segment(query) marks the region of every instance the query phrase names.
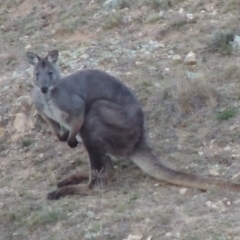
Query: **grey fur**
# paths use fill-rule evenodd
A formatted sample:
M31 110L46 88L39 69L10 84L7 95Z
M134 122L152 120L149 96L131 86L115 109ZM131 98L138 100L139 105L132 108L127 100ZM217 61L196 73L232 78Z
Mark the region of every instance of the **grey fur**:
M143 112L140 104L131 90L117 78L99 70L87 69L81 70L62 78L56 64L59 53L55 50L47 54L46 58L41 58L33 53L27 53L27 57L30 64L34 65L34 70L35 76L34 103L39 114L51 125L59 140L66 141L70 147L76 147L78 143L76 139L77 134L81 136L84 145L89 154L91 169L98 172L105 168L110 159L106 154L111 154L121 156L127 156L146 173L160 180L166 181L172 184L189 187L193 187L206 190L215 187L224 188L235 191L240 191L240 185L232 183L217 181L173 170L164 165L154 153L148 143L146 125ZM83 186L75 187L66 185L78 183L82 177L73 176L72 180L67 179L59 183L60 188L47 196L51 199L56 199L62 196L70 194L78 194L86 191L89 187ZM60 133L60 124L70 131L63 133Z

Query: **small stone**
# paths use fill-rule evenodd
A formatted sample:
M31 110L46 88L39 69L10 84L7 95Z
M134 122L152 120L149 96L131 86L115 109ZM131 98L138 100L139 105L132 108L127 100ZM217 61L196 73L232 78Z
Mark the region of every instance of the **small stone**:
M181 9L180 7L179 12L181 15L184 11L184 9L182 8Z
M231 131L235 130L240 126L236 125L232 125L234 126L230 126L229 129Z
M187 13L186 16L188 20L190 20L194 19L194 15L190 13Z
M141 235L129 235L127 239L123 239L126 240L142 240L143 236Z
M212 206L212 202L210 201L206 201L206 205L211 208Z
M123 0L106 0L103 4L103 8L104 6L105 10L114 10L118 8L119 8L119 7L123 2Z
M5 32L7 31L7 30L6 26L2 25L1 24L0 29Z
M226 198L225 197L222 201L225 205L230 206L231 205L231 201L230 201Z
M90 211L88 211L87 214L87 216L91 218L95 218L96 214L94 212Z
M136 61L135 64L137 66L139 66L143 64L144 63L140 61Z
M240 180L240 172L239 172L235 174L234 174L232 178L232 180L236 180L236 181Z
M172 235L173 234L169 232L164 235L167 237L171 237Z
M202 151L198 151L198 153L201 157L204 153Z
M219 176L220 174L220 173L213 169L211 169L209 170L210 174L210 175L215 176Z
M152 236L150 236L145 240L152 240Z
M25 50L28 50L32 48L32 47L29 43L25 48Z
M80 58L85 59L89 58L89 55L88 54L84 54L80 56L82 57Z
M223 149L226 151L230 151L231 149L232 148L228 145Z
M184 63L187 65L195 65L197 62L195 53L191 51L192 52L189 52L184 60Z
M160 43L159 42L158 47L163 48L165 48L165 44L164 43Z
M187 193L188 189L186 188L180 188L179 192L180 192L181 195L185 195Z
M164 12L162 11L160 12L159 13L159 17L163 17L164 16Z
M233 42L231 42L232 46L234 50L240 50L240 36L236 35L235 34Z
M32 129L34 126L33 122L29 119L25 113L17 113L16 115L15 113L15 118L13 124L14 128L16 131L16 132L11 138L13 142L18 140L24 136L28 130Z
M173 62L174 60L174 63L178 64L182 62L182 60L181 56L176 54L177 55L173 55L172 58Z

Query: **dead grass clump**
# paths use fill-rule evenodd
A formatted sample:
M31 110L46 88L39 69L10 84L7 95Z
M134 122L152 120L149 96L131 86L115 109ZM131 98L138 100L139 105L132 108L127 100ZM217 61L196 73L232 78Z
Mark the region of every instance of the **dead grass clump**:
M229 82L231 81L236 82L234 81L238 82L239 80L240 72L240 68L235 63L234 65L230 65L226 67L227 68L223 70L222 68L221 72L222 71L221 77L220 75L220 80L222 80L222 82Z
M105 19L103 23L103 28L106 30L108 30L119 26L122 22L122 18L119 13L115 12L111 13L105 18Z
M234 40L234 34L229 32L216 32L213 37L208 44L207 49L208 52L216 53L217 52L223 55L231 55L232 53L232 46L230 42Z
M11 70L16 67L16 66L19 62L18 63L18 58L16 54L12 53L1 53L0 56L0 61L2 68L1 72L3 71L7 71Z
M156 9L161 9L159 8L165 9L172 8L173 6L173 2L170 0L162 0L164 1L158 0L148 0L147 3L148 4L153 8Z
M184 115L192 113L205 107L210 108L215 108L219 100L220 95L212 85L202 79L198 79L196 80L182 80L177 83L175 87L174 96L173 96L176 108L181 115Z
M234 12L239 12L240 8L240 1L238 0L224 0L224 2L222 10L223 13Z

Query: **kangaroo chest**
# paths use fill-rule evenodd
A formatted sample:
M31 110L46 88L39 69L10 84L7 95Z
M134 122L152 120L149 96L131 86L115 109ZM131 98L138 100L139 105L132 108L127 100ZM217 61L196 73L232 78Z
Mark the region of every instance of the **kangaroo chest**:
M45 103L43 107L43 113L48 117L59 123L61 125L68 129L70 129L69 122L69 114L65 112L61 111L61 109L60 109L56 106L52 100L53 99L46 99L45 97Z

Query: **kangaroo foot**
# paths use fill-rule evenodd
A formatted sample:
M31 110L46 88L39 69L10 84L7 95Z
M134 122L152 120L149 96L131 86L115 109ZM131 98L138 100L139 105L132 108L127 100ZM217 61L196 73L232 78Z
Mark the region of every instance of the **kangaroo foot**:
M70 195L87 195L91 194L92 190L91 192L92 187L91 184L81 184L79 185L75 185L65 186L58 189L54 191L47 194L47 199L50 200L57 200L65 196Z
M93 170L92 171L92 186L93 186L95 190L101 190L105 187L108 186L109 182L109 180L110 180L107 172L106 172L102 169L101 171Z
M89 174L86 170L85 172L82 171L71 175L63 180L59 182L58 181L57 187L59 188L70 185L76 185L80 183L89 179Z

